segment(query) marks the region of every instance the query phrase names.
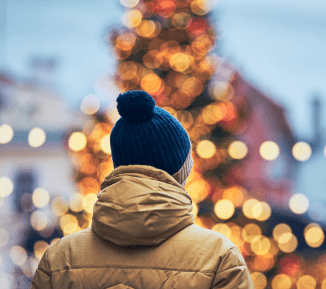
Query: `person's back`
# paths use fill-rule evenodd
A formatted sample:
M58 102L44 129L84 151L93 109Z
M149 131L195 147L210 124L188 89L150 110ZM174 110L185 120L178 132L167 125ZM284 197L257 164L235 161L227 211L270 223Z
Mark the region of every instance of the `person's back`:
M134 122L129 119L123 123L126 110L123 101L128 100L131 106L135 102L150 101L150 96L142 92L130 92L118 97L118 109L123 118L118 121L111 133L111 149L115 169L103 182L95 204L91 228L65 237L49 247L45 253L33 278L32 289L45 289L104 288L120 289L195 288L254 288L249 271L241 254L235 245L222 234L195 225L192 210L192 200L183 187L192 167L191 144L187 134L182 127L171 115L156 106L150 117ZM138 142L147 142L147 146L137 147ZM167 156L175 148L174 159ZM150 150L154 140L157 147ZM160 140L155 132L164 135ZM151 125L155 126L152 132L148 132ZM130 142L123 148L126 140ZM153 102L148 106L153 107Z

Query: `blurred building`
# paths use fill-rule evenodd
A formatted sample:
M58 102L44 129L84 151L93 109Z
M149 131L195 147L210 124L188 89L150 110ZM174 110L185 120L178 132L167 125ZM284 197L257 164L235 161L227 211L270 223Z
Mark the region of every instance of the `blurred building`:
M296 179L296 189L298 193L303 194L308 198L310 204L309 205L308 213L313 221L322 221L326 226L326 180L325 176L326 166L326 162L325 153L326 155L325 143L326 137L321 123L322 115L322 103L319 96L317 95L313 97L311 104L311 109L312 133L311 137L301 140L309 145L303 153L307 153L306 160L301 162ZM308 149L310 145L311 150Z
M295 143L295 137L288 122L284 108L277 104L256 88L249 84L239 73L235 73L231 84L234 91L234 95L232 101L240 111L244 105L247 112L246 122L238 137L238 139L244 142L248 147L248 155L235 166L230 176L235 182L244 187L249 191L251 195L259 200L265 200L273 206L284 209L288 208L288 201L293 192L293 188L297 166L297 162L292 155L292 148ZM261 151L261 145L267 141L265 148L268 158L264 158Z
M76 191L73 173L73 165L66 148L68 134L73 130L81 130L88 118L81 112L77 112L70 108L51 77L51 72L55 66L55 61L42 60L38 59L33 65L33 77L21 79L8 74L0 74L0 209L0 258L3 262L0 283L12 285L16 281L10 280L10 276L17 275L18 271L23 275L18 266L19 260L15 260L15 252L12 246L24 244L28 230L33 225L38 226L35 221L43 218L47 223L47 227L51 227L51 223L55 222L55 216L51 210L51 200L56 196L61 196L68 200L70 195ZM25 288L17 281L15 287L2 287L5 288ZM34 221L32 216L35 211L41 214ZM32 194L38 189L38 197ZM28 250L33 252L34 248L24 248ZM28 271L25 275L29 278ZM20 251L19 247L13 247Z

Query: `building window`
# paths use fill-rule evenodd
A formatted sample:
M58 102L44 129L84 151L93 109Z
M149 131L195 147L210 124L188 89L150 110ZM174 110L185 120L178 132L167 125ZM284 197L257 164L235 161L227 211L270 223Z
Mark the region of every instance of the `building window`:
M15 210L18 212L22 212L24 211L21 204L22 198L24 194L28 194L32 195L33 191L35 188L35 174L31 171L19 171L16 176L15 179L15 186L14 184L15 190L15 200L14 198L15 206Z

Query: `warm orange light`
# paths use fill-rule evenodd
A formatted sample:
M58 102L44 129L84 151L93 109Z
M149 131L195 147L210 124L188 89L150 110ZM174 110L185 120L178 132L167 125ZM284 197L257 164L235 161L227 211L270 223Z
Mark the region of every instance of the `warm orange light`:
M279 274L275 276L272 281L272 289L290 289L292 285L292 282L290 277L284 274Z
M208 35L202 35L194 40L191 44L191 46L193 50L196 54L202 55L206 55L207 53L211 51L213 44L214 38Z
M140 84L143 90L149 93L149 94L154 93L160 90L162 84L162 80L161 79L157 74L153 73L149 73L143 77Z
M243 205L242 210L245 216L250 219L254 219L255 217L254 211L255 205L259 203L259 201L255 199L249 199L245 201Z
M246 144L244 142L240 141L234 141L229 145L228 150L228 152L231 157L235 159L242 159L246 156L248 152L248 148Z
M98 193L100 189L100 186L98 182L95 178L91 177L86 177L81 180L79 184L80 188L80 191L84 194L94 193Z
M40 260L44 254L46 250L49 246L49 244L47 242L43 241L37 241L34 245L34 254L37 259Z
M67 201L63 198L59 197L55 197L52 202L51 207L52 207L52 211L55 215L59 217L67 213L68 209L69 209Z
M234 214L235 210L234 204L229 200L225 199L221 199L216 203L214 207L214 211L217 217L224 220L230 219Z
M297 238L291 233L285 233L281 235L278 240L278 246L280 249L282 251L286 253L290 253L294 251L297 248L298 242Z
M208 182L202 179L200 179L185 185L187 186L185 188L185 189L194 201L195 202L197 203L205 199L209 193L210 189L210 186Z
M317 284L315 278L309 275L303 275L305 276L301 276L297 282L297 289L315 289Z
M73 132L70 136L68 141L68 145L71 150L76 151L80 151L85 148L85 147L87 143L87 138L85 134L81 132Z
M141 23L142 19L142 14L139 10L136 9L125 12L122 18L122 23L129 28L134 28L138 26Z
M63 232L64 235L68 235L74 233L78 230L78 222L75 216L74 216L70 214L64 214L60 219L59 224L60 222L60 227Z
M155 22L152 20L142 20L142 22L136 27L136 31L140 36L148 38L154 36L154 34L157 28Z
M267 285L267 279L263 273L259 272L253 272L251 275L252 279L254 283L255 289L265 289L265 288Z
M231 231L230 227L226 224L222 223L219 223L215 225L212 228L212 230L216 231L224 235L228 238L232 237L231 236Z
M242 235L243 240L250 243L258 236L260 236L262 233L260 228L258 225L251 223L249 223L243 228Z
M107 154L111 154L110 139L110 134L107 134L103 137L102 138L100 142L100 146L101 150Z
M182 72L186 71L189 67L193 61L193 59L191 55L186 53L181 52L173 55L170 59L170 64L171 68L177 71Z
M211 7L211 1L209 0L195 0L193 1L192 1L190 6L192 11L196 14L202 16L206 14L210 11Z
M213 157L216 152L216 148L215 144L211 141L207 140L202 140L197 144L196 151L198 155L202 158L207 159Z
M69 205L70 209L74 212L81 212L83 209L83 195L80 193L73 193L70 197L69 201Z
M188 90L186 91L190 92L190 93L192 97L200 95L203 90L203 85L201 81L195 77L189 77L183 82L182 87L183 90Z
M93 193L86 195L83 200L83 207L86 213L92 214L93 210L94 204L97 200L97 194Z
M211 104L203 108L202 115L204 122L210 125L213 124L215 124L224 118L227 112L225 105L219 104Z
M163 55L160 51L156 50L152 50L148 52L143 56L143 61L144 65L151 69L153 69L157 68L162 64L163 60Z
M325 235L324 232L320 226L316 223L312 223L308 225L307 225L305 229L304 230L304 236L307 244L311 247L316 248L321 246L325 239Z
M260 202L256 204L255 204L253 208L253 214L254 218L260 221L266 221L271 215L271 208L268 203L264 202Z
M250 245L252 251L257 255L264 255L268 253L270 249L271 245L271 244L270 240L267 237L259 235L252 239L252 241Z
M176 116L177 118L181 123L184 128L187 129L193 124L194 119L192 114L188 111L181 111L181 110L177 112Z
M224 190L223 195L223 199L227 199L231 201L235 206L235 207L239 207L242 205L244 198L244 194L245 190L243 188L236 186L235 187L231 187Z

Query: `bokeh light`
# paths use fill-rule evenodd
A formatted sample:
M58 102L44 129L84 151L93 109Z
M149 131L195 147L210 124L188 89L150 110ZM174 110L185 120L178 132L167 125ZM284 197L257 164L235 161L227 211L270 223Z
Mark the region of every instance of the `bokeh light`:
M50 195L45 189L41 188L36 188L33 193L32 196L33 203L35 207L39 208L43 208L44 207L49 203L50 199Z
M31 224L34 229L38 231L45 229L48 223L48 219L46 214L43 211L37 210L32 213L30 218Z
M215 224L212 228L212 230L213 230L222 234L228 238L232 237L231 236L231 232L232 232L230 228L227 224L221 223L217 223L219 224Z
M231 201L234 205L235 207L239 207L242 205L244 198L245 192L246 192L244 188L238 186L234 186L226 189L223 191L223 199L227 199Z
M253 206L252 213L253 217L259 221L266 221L270 217L272 212L269 204L265 202L258 202Z
M267 285L267 279L265 275L263 273L259 272L253 272L252 274L251 272L252 281L253 279L255 289L265 289Z
M280 149L279 151L279 147L275 142L271 141L265 141L265 142L261 144L259 151L262 158L269 161L275 160L279 155Z
M92 214L94 206L94 204L97 200L97 194L93 193L89 193L91 194L87 194L83 199L83 207L86 213Z
M142 20L142 14L139 10L135 9L134 10L126 11L123 15L121 21L122 19L122 22L126 27L131 28L137 27L141 22Z
M207 140L202 140L197 144L196 151L198 155L202 158L207 159L213 157L216 152L216 148L215 144L211 141Z
M196 203L198 203L202 201L206 198L209 193L210 189L210 186L208 182L203 179L199 179L188 184L188 182L185 187L185 188L189 195L191 196L192 200Z
M304 230L304 235L306 243L311 247L315 248L320 247L323 243L325 239L325 235L324 232L320 226L316 223L312 223L308 225L307 225Z
M100 101L98 97L94 95L88 95L82 100L81 104L81 108L82 112L88 115L91 115L95 113L99 110L100 106Z
M43 129L36 127L31 130L28 135L28 142L31 147L39 147L43 145L46 140L46 134Z
M11 126L7 124L4 124L0 126L0 144L4 144L9 143L12 139L14 135L14 131Z
M9 196L12 192L14 188L13 183L9 178L5 177L0 177L0 197L3 198Z
M295 144L292 149L292 153L295 159L299 161L304 161L308 160L311 156L312 152L312 150L309 144L305 142L299 142Z
M68 145L70 149L77 152L83 150L86 146L87 142L87 138L85 134L81 132L73 132L70 136L68 141Z
M206 124L211 125L215 124L224 118L227 112L226 108L224 105L220 104L211 104L203 108L202 113L202 118L203 120Z
M257 235L259 236L254 237L251 242L250 245L251 250L257 255L264 255L268 253L271 247L271 243L269 239L266 237L261 235Z
M136 6L139 2L139 0L120 0L120 3L124 6L128 8L132 8Z
M111 154L110 139L110 134L107 134L103 137L102 138L100 142L100 146L101 150L107 154Z
M162 80L161 79L157 74L153 73L149 73L143 77L140 84L143 90L151 94L158 92L160 89L162 84Z
M297 289L315 289L317 284L315 278L309 275L303 275L305 276L301 276L297 282Z
M248 148L246 144L244 142L240 141L235 141L231 143L228 148L228 152L231 157L238 160L242 159L246 156L248 152Z
M286 253L290 253L296 250L296 249L298 245L298 241L296 237L296 236L291 233L283 233L278 239L278 246L280 250Z
M256 239L257 241L256 237L260 237L262 234L261 228L257 225L253 223L250 223L244 226L242 233L242 237L244 240L245 241L251 243L252 241Z
M258 208L254 206L257 204L259 204L259 201L255 199L249 199L245 201L242 207L243 214L248 218L250 219L254 219L255 217L255 215L254 208Z
M308 199L305 195L301 194L295 194L290 198L289 202L289 206L292 212L293 212L296 214L302 214L306 212L308 210L309 206L309 201Z
M272 289L290 289L292 285L292 281L290 277L288 275L284 274L279 274L275 276L272 281Z
M37 259L40 260L44 254L46 250L49 246L49 244L47 242L43 241L37 241L34 245L34 254Z
M214 211L217 217L224 220L230 219L234 214L235 210L234 204L229 200L225 199L221 199L216 203L214 207Z
M0 248L3 247L5 247L8 243L10 238L9 234L5 229L0 227Z
M276 225L273 230L273 239L274 237L275 241L278 241L282 235L288 233L292 233L292 230L289 225L288 225L284 223L279 223L281 224Z
M68 203L64 198L60 197L55 197L52 201L51 205L52 211L55 215L59 217L67 213L68 209L69 209L68 204Z
M27 253L25 249L23 247L19 246L13 246L10 251L10 256L14 264L18 266L22 266L26 261L27 259Z
M70 209L74 212L81 212L83 209L83 195L80 193L73 193L70 197L69 201L69 205Z
M60 227L63 232L64 236L77 232L78 228L78 223L77 219L74 215L70 214L66 214L62 216L61 217L59 223L60 223Z

